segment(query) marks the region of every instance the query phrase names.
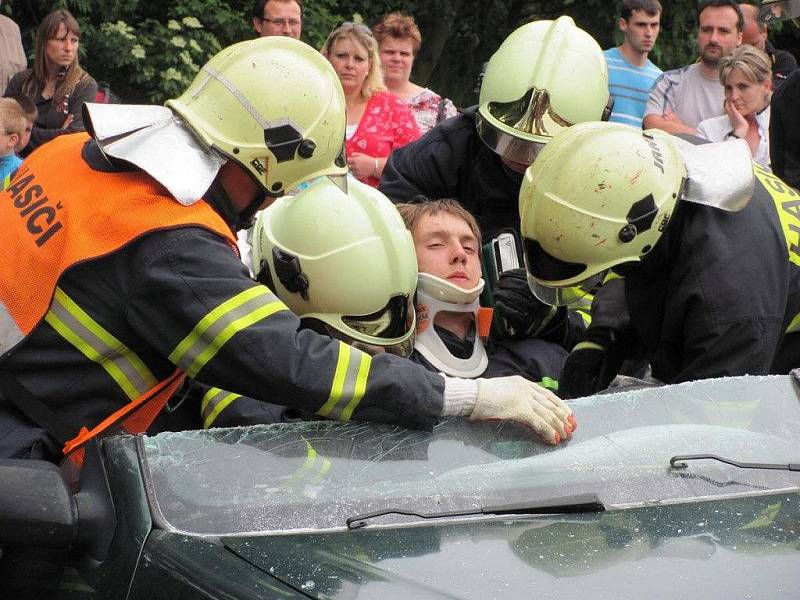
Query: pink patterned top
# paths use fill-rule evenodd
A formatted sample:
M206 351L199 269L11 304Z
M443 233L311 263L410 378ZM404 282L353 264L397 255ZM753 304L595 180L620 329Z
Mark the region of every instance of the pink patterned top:
M358 152L377 158L387 158L394 148L398 148L420 137L420 132L411 110L405 102L388 92L375 92L368 101L364 113L352 137L346 141L346 152L348 156ZM362 181L376 188L380 180L372 176Z

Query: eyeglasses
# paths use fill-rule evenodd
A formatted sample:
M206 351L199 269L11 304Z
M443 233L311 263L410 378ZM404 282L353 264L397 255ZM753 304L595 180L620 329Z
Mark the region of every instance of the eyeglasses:
M338 32L342 32L348 30L353 29L370 37L374 37L373 36L371 29L367 26L362 23L360 23L349 21L345 21L338 26L335 31Z
M288 24L290 28L298 28L301 24L301 20L293 18L289 19L277 18L274 19L266 17L261 17L260 21L268 23L278 28L283 28Z

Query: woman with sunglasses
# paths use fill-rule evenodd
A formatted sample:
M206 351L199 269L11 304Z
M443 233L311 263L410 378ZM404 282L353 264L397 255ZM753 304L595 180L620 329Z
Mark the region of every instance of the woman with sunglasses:
M12 78L5 92L5 96L21 94L33 101L38 110L38 118L32 130L29 144L20 152L24 156L39 146L61 134L83 131L82 107L85 102L94 102L97 91L97 82L80 67L78 56L80 28L72 14L65 10L54 10L42 20L37 32L33 68L20 72Z
M457 111L451 100L442 97L431 90L420 86L410 81L414 60L421 46L421 35L413 17L396 12L384 16L373 29L373 33L378 43L384 82L389 91L406 101L410 106L422 134L426 133L444 119L455 116Z
M346 99L347 133L346 147L348 166L354 177L376 188L386 161L392 151L418 138L420 133L412 112L404 101L387 91L381 77L377 43L367 26L355 23L345 23L331 33L320 51L331 63L340 79Z
M725 98L724 105L726 114L701 121L698 127L698 136L713 142L740 139L747 140L754 162L766 168L770 168L769 142L770 105L772 91L772 80L771 61L766 54L750 45L741 45L731 54L720 61L720 81L723 85Z

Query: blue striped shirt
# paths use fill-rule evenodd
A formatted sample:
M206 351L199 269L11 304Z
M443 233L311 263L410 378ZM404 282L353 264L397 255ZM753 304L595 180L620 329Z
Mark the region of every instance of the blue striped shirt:
M643 116L651 87L662 72L658 67L648 60L644 66L640 67L630 64L624 57L618 48L610 48L604 52L608 66L609 76L609 91L614 99L614 107L610 120L641 128Z

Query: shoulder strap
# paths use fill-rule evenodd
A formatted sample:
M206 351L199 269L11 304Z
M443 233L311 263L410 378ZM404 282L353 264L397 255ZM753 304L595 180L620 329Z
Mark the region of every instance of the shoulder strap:
M36 424L41 427L52 437L61 444L65 443L76 435L80 428L78 427L70 428L63 418L58 416L40 399L33 394L26 388L13 376L6 371L0 370L0 392L6 401L15 406L24 414Z

